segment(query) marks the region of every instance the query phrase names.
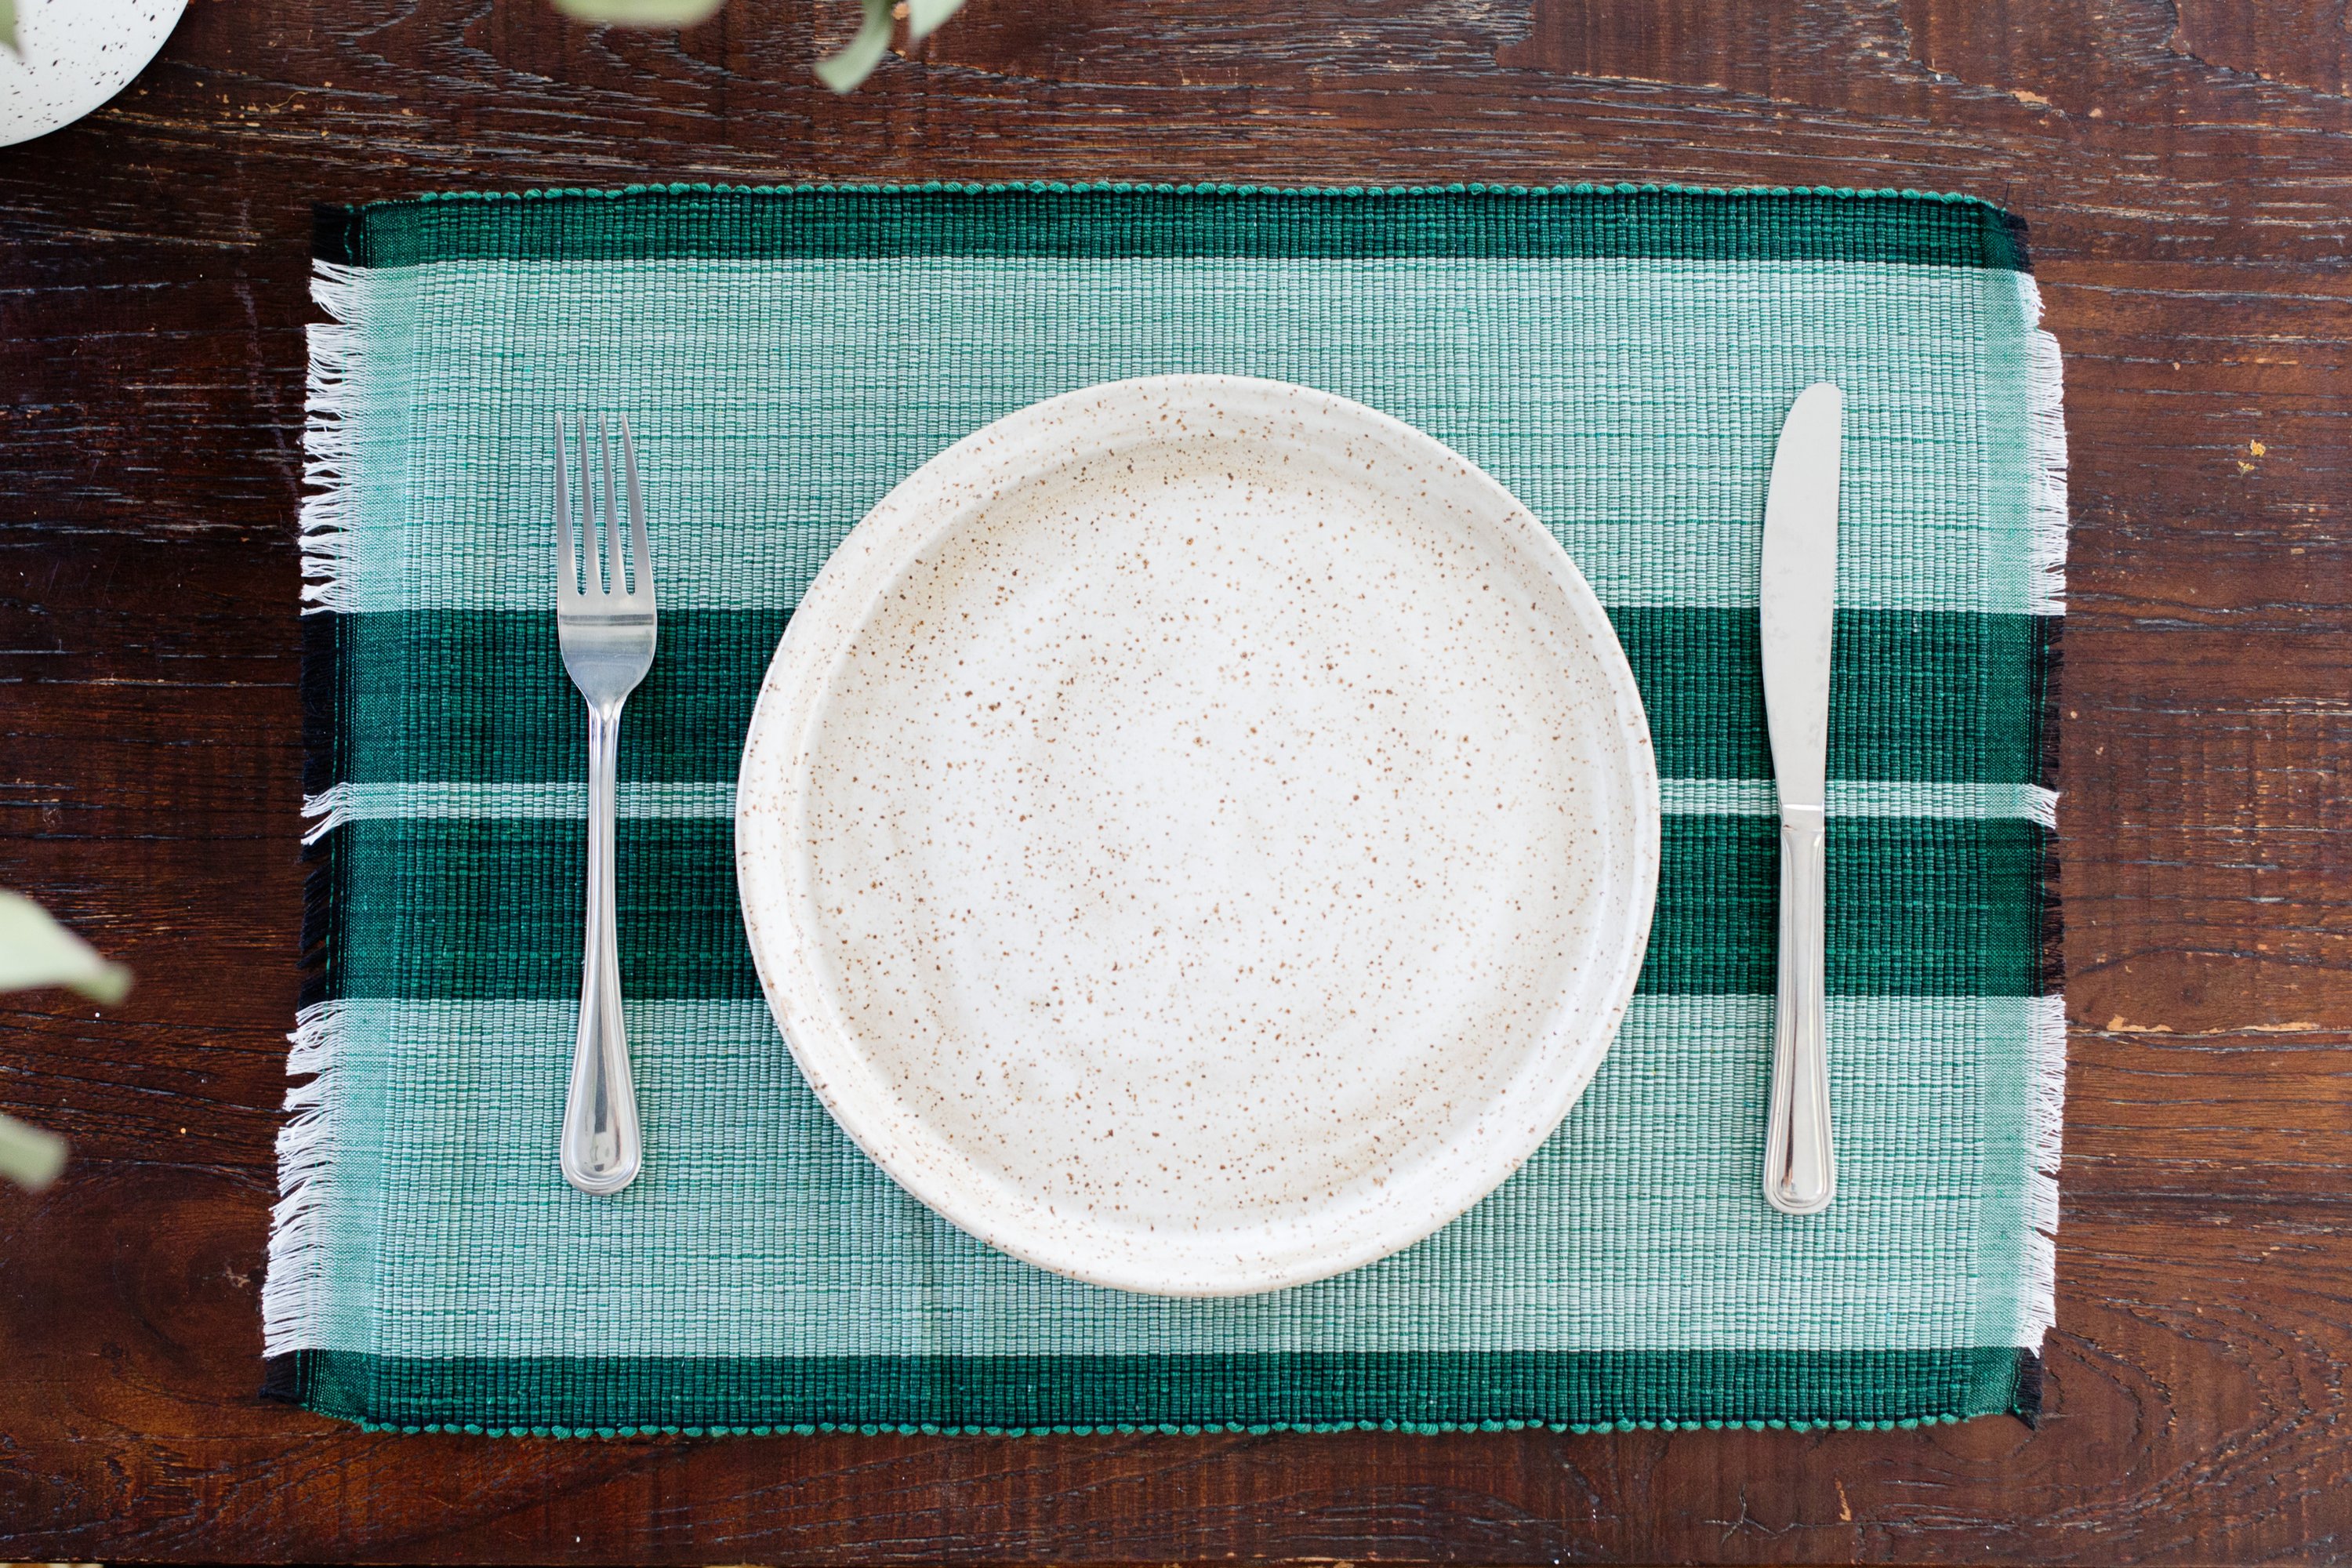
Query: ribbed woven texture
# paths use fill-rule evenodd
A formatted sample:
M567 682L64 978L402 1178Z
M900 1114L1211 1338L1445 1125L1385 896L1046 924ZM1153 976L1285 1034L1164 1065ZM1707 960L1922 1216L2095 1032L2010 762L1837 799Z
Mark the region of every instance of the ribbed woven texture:
M759 192L683 188L425 201L321 214L304 518L312 829L311 994L297 1031L265 1311L273 1388L331 1414L384 1426L553 1431L1881 1424L2033 1411L2051 1300L2063 1038L2051 870L2050 688L2066 537L2058 372L2014 221L1979 203L1892 193L1727 193L1652 188L1330 192L1091 187ZM905 1196L845 1140L799 1079L762 1005L740 924L731 865L732 775L760 677L801 591L869 505L944 446L1033 400L1104 380L1177 371L1243 373L1321 386L1413 423L1484 465L1550 526L1607 604L1650 710L1667 810L1656 926L1633 1010L1592 1088L1527 1169L1429 1242L1337 1280L1242 1301L1140 1299L1048 1276L967 1238ZM1841 1196L1826 1215L1789 1220L1761 1201L1778 870L1754 604L1764 493L1778 423L1800 387L1839 383L1848 407L1831 765L1829 980ZM549 417L581 409L632 416L654 524L662 650L624 726L619 860L622 959L649 1153L643 1177L616 1199L572 1194L553 1159L579 974L584 758L579 701L560 668L546 560Z

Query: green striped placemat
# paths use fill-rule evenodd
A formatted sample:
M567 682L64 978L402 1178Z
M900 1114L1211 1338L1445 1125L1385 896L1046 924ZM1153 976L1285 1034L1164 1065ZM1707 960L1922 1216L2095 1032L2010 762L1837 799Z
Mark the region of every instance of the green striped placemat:
M271 1388L320 1410L384 1427L558 1431L1885 1424L2036 1410L2039 1344L2051 1318L2063 1058L2048 697L2066 534L2058 364L2014 219L1979 202L1895 192L949 186L757 191L690 187L422 200L320 215L304 511L314 883L265 1307ZM1527 1169L1432 1240L1339 1279L1245 1300L1141 1299L1049 1276L958 1233L893 1186L836 1129L799 1079L764 1009L740 925L731 864L731 779L759 679L801 591L866 509L934 452L1026 403L1100 381L1175 371L1244 373L1324 387L1415 424L1485 466L1550 526L1608 605L1649 706L1667 810L1657 921L1634 1007L1591 1089ZM1830 798L1830 1008L1842 1190L1827 1215L1787 1219L1760 1197L1778 872L1754 605L1764 491L1780 417L1813 379L1840 383L1847 407ZM573 1194L554 1160L578 979L584 763L579 702L559 666L547 559L548 418L571 408L630 414L656 523L663 648L623 731L621 948L649 1153L645 1176L616 1199Z

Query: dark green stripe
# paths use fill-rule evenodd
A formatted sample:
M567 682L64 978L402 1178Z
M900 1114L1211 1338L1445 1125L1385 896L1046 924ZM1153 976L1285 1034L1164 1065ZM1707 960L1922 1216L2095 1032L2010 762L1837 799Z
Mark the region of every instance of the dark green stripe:
M2035 783L2040 777L2035 726L2041 705L2042 630L2037 617L2012 615L1847 610L1835 615L1829 770L1831 778L1981 783ZM1630 606L1609 611L1649 712L1660 773L1668 778L1769 779L1772 772L1762 690L1759 621L1754 609Z
M544 1358L423 1360L308 1350L272 1363L272 1390L330 1415L388 1426L566 1430L842 1426L1016 1429L1159 1426L1390 1426L1451 1428L1496 1424L1595 1426L1626 1423L1893 1424L2007 1413L2032 1419L2039 1404L2032 1356L2011 1346L1919 1351L1782 1351L1259 1354L1145 1357Z
M560 998L579 994L585 858L583 830L575 822L544 820L363 821L341 828L337 864L341 888L332 986L339 996L429 998ZM731 821L622 819L615 833L619 945L625 993L635 999L757 998L761 994L741 924L733 871Z
M334 994L366 997L557 998L577 994L583 849L576 823L545 820L358 821L343 828L337 863L341 885ZM1833 822L1829 841L1829 987L1840 994L2035 994L2037 984L2034 893L2042 830L2021 820L1865 819ZM618 832L621 958L627 994L637 998L756 998L760 994L738 912L729 821L624 819ZM1769 816L1667 816L1657 912L1641 989L1651 994L1769 993L1773 988L1778 886L1776 825Z
M2040 994L2038 931L2031 919L2046 830L2021 819L1832 819L1828 835L1828 990L1847 995L2031 995ZM1779 890L1778 827L1774 817L1669 816L1664 820L1657 910L1639 989L1647 994L1766 994L1774 991Z
M420 611L342 617L347 710L369 716L343 735L345 778L356 782L543 782L583 777L585 736L578 700L561 668L551 614ZM2032 617L1947 612L1843 611L1837 618L1830 772L1839 778L1997 783L2036 783L2041 624ZM1770 772L1753 610L1627 607L1611 614L1645 700L1661 771L1667 777L1769 778ZM732 780L757 689L789 615L787 611L665 613L659 659L630 705L623 733L622 777L648 783Z
M585 724L583 703L562 668L552 612L420 611L344 616L346 711L366 716L343 734L345 780L352 782L540 782L585 779ZM665 611L660 616L658 658L628 704L621 739L620 777L635 782L732 782L752 709L790 612Z
M1901 195L1685 191L1654 187L1626 191L1292 193L1079 190L910 191L671 190L404 202L319 211L314 247L324 259L379 268L460 259L586 259L908 256L1384 258L1614 258L1876 262L2025 270L2022 227L2013 216L1980 203Z

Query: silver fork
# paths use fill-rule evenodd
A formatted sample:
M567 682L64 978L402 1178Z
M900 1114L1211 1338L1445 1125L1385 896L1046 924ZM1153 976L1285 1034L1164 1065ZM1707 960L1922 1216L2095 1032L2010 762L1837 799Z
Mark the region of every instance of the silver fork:
M642 1138L626 1044L616 946L614 852L617 740L623 705L647 672L656 647L656 604L648 541L631 432L625 416L619 423L630 527L625 552L616 513L611 436L601 415L596 421L603 471L601 567L587 419L577 420L580 500L577 539L565 477L566 457L562 419L555 420L554 495L558 627L564 667L587 704L589 795L585 938L580 1012L560 1148L562 1171L572 1186L592 1194L615 1194L637 1177L642 1162Z

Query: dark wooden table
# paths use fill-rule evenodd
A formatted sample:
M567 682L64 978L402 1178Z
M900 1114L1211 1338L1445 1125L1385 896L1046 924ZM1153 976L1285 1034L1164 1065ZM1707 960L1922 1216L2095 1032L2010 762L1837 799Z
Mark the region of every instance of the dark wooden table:
M530 0L196 0L162 58L108 110L0 158L0 879L34 892L139 972L139 991L106 1016L53 994L0 1000L0 1106L69 1133L78 1163L46 1197L0 1193L0 1559L653 1561L1167 1559L2240 1561L2352 1557L2352 822L2336 761L2352 743L2352 35L2340 0L986 0L846 101L810 82L814 52L846 34L853 6L743 0L684 38L569 27ZM2063 820L2073 1062L2047 1418L1899 1433L552 1442L372 1436L258 1398L262 1266L299 904L296 587L309 205L446 187L985 177L1228 179L1321 184L1607 179L1925 187L1981 194L2025 215L2066 364L2074 511Z

